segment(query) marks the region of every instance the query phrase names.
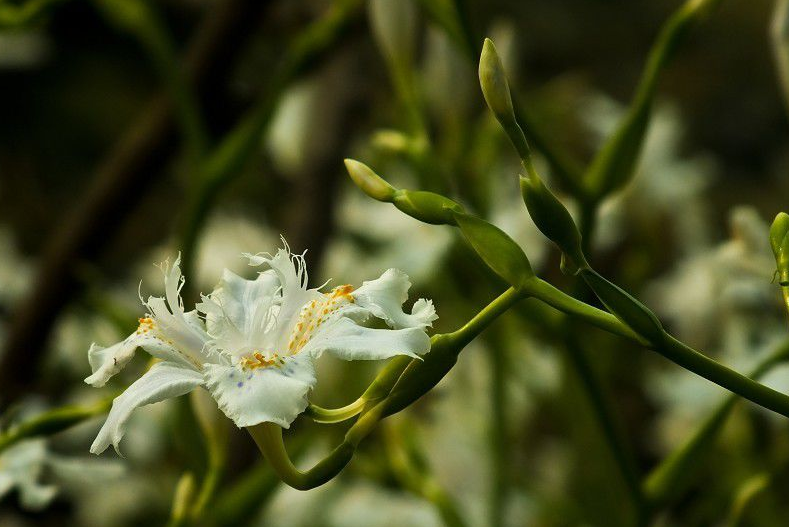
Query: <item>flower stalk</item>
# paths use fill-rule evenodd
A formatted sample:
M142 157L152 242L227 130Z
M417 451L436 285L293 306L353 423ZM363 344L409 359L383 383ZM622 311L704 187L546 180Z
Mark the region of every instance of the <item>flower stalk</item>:
M294 466L283 443L282 428L272 423L263 423L247 428L261 452L282 481L295 489L306 490L322 485L336 476L350 461L358 444L376 428L379 421L404 409L430 390L449 372L456 362L460 351L497 318L525 296L523 291L510 288L488 305L467 323L453 333L434 335L431 339L431 350L422 360L412 359L400 376L395 374L401 363L382 372L370 388L380 395L394 378L399 376L389 394L377 403L372 398L354 425L346 432L344 440L326 457L308 470L303 471Z
M379 373L365 391L358 399L347 405L339 408L331 409L324 408L314 404L308 406L304 413L318 423L328 424L341 422L352 418L361 413L365 408L375 404L387 396L407 366L415 359L405 356L400 356L392 359Z
M107 413L112 403L112 398L106 398L92 405L84 406L66 406L47 411L15 426L0 435L0 453L21 440L42 436L49 436L65 430L92 418Z

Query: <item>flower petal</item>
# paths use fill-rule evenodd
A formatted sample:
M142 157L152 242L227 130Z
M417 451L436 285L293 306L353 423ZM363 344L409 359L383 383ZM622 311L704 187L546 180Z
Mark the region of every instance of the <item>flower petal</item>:
M123 341L107 348L95 344L91 345L88 353L92 374L86 378L85 382L95 387L103 387L108 380L124 368L133 357L136 349L142 347L153 356L157 358L182 364L192 367L196 367L184 354L180 353L174 348L157 337L149 333L135 332Z
M289 248L285 242L285 247L278 250L273 257L264 254L252 255L247 255L252 266L266 265L276 273L281 286L281 299L277 317L276 327L266 335L266 341L258 343L272 349L285 349L291 328L294 326L302 308L312 300L319 300L323 295L316 289L307 289L308 279L305 261L303 255L294 255L290 253Z
M357 325L351 320L347 318L342 318L334 322L326 325L306 343L300 354L309 354L316 357L325 352L329 353L346 360L373 360L384 359L399 355L407 355L413 357L417 357L428 352L430 348L430 339L422 328L386 329L373 329Z
M100 454L112 443L117 453L119 443L125 432L125 426L132 413L136 408L186 394L204 383L201 373L178 364L169 362L160 362L155 365L114 400L109 414L91 447L90 451L95 454Z
M21 504L23 508L35 511L41 510L48 506L57 494L58 490L56 486L52 485L42 484L34 480L25 479L18 484L20 505Z
M180 254L171 267L163 267L165 291L165 298L151 296L145 303L155 323L157 334L164 340L183 353L194 364L201 364L207 361L204 350L205 345L209 338L202 321L195 311L185 312L180 293L184 281L180 268Z
M285 365L243 370L240 366L222 365L209 365L204 370L206 386L224 413L239 427L248 427L264 422L272 422L287 429L298 415L303 412L308 403L307 395L316 382L315 372L311 357L304 354L285 358Z
M394 268L386 270L377 280L366 281L357 289L350 294L358 306L369 310L373 315L386 321L389 326L396 329L405 328L424 328L432 325L432 322L438 318L431 300L420 299L415 303L410 314L403 311L402 306L407 299L411 284L406 274Z
M18 490L20 502L24 509L39 510L48 505L57 493L56 487L52 485L44 485L38 482L49 454L44 439L31 439L22 441L12 446L0 455L0 498L14 488Z
M206 315L206 326L209 334L217 341L223 343L228 352L237 352L261 342L275 312L273 304L280 302L277 293L280 288L279 278L273 270L261 272L255 280L247 280L226 269L221 280L213 292L197 305L198 309Z

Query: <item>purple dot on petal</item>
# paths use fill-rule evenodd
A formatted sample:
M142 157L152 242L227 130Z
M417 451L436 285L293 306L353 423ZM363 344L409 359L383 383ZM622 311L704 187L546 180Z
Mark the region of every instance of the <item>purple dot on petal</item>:
M242 382L238 382L237 384L237 388L238 386L239 388L243 386L245 384Z
M247 377L247 381L248 380L252 379L253 375L252 373L249 373Z

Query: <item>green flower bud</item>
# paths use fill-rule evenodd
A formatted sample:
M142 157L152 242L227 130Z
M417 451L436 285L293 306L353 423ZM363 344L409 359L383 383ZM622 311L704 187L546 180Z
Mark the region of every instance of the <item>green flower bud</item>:
M499 228L477 217L462 213L456 213L455 217L457 224L465 237L482 260L497 274L510 284L516 288L525 284L534 274L529 261L521 247Z
M771 226L769 235L770 239L770 243L776 260L778 279L781 286L789 286L789 214L781 212L775 218Z
M500 122L514 122L515 118L513 105L504 67L492 40L487 37L484 41L479 64L478 73L483 95L488 106Z
M484 42L479 64L478 74L483 95L488 106L509 137L522 159L529 159L531 155L527 141L523 131L518 124L515 115L508 83L503 65L497 53L495 46L491 40L486 38Z
M369 196L379 201L390 202L394 200L397 189L392 186L366 165L358 161L351 159L345 159L344 162L347 170L354 183Z
M581 245L581 236L573 219L567 209L543 183L537 174L533 173L529 176L520 176L520 182L522 197L533 220L541 232L563 251L562 270L569 273L574 274L580 268L588 267Z
M455 225L455 218L452 212L458 212L462 213L464 209L460 204L444 196L432 192L424 191L414 191L402 189L396 191L393 199L391 200L397 208L408 215L425 223L437 225Z
M186 472L180 478L176 486L172 504L171 517L174 523L178 524L186 519L191 505L193 501L196 489L195 478L191 472Z
M665 334L662 325L653 312L632 296L591 269L587 268L580 271L581 276L587 284L598 297L608 310L637 333L654 344L662 340Z

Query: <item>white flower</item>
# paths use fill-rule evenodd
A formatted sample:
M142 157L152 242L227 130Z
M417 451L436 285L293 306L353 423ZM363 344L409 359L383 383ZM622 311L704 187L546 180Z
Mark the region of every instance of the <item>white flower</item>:
M57 488L53 485L45 485L38 481L45 467L47 454L44 440L38 439L34 440L22 441L8 448L0 457L0 497L4 496L14 489L18 489L20 502L25 509L38 510L47 506L57 494Z
M338 286L327 293L308 288L304 257L290 254L287 245L273 256L267 254L245 255L252 265L266 268L255 279L248 280L226 270L218 286L191 311L185 312L180 295L183 280L177 259L171 268L165 268L165 298L151 296L145 303L149 312L140 322L139 328L125 340L108 348L93 345L88 354L93 374L85 381L94 386L102 386L131 360L137 347L141 347L160 361L116 399L105 423L91 447L91 452L100 453L111 444L117 449L127 421L136 408L188 393L198 387L207 388L222 410L240 428L270 421L286 428L308 405L307 395L316 383L314 362L324 351L345 359L383 359L402 354L417 357L429 351L430 341L425 329L437 318L432 302L424 299L417 300L409 314L402 309L411 285L406 274L391 268L375 280L365 282L357 290L349 285ZM366 327L378 318L392 329Z
M70 488L76 481L103 482L119 477L123 472L123 466L94 459L84 459L60 456L50 452L43 438L23 440L11 446L0 454L0 499L17 488L21 507L31 510L40 510L48 506L58 493L60 484ZM46 472L52 483L45 484L40 481Z

